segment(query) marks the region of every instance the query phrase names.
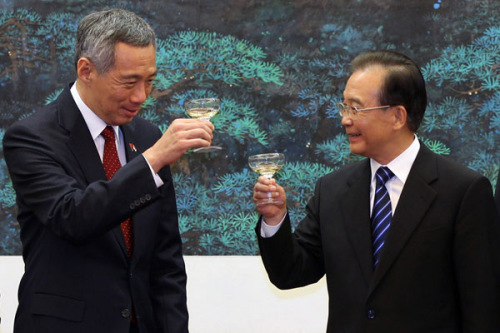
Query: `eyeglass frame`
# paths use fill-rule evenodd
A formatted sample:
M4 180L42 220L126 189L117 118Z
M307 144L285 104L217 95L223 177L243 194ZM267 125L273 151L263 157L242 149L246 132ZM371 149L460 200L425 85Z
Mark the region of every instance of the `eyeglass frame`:
M340 116L343 117L345 113L347 115L352 119L356 118L358 113L360 112L373 110L380 109L384 109L392 107L392 105L388 105L373 107L364 108L360 109L358 107L351 105L339 102L337 104L338 111ZM345 111L348 109L350 111Z

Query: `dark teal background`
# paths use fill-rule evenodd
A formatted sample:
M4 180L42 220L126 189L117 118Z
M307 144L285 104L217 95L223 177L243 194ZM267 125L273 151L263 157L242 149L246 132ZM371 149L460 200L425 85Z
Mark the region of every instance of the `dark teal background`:
M92 11L109 7L127 8L145 18L156 31L158 40L157 62L159 73L152 96L145 105L141 114L164 130L173 119L185 116L182 105L187 98L217 96L224 102L220 114L213 119L216 129L214 142L225 147L224 152L207 155L188 153L173 167L185 254L204 255L257 255L254 228L257 216L250 197L257 175L248 169L246 161L250 154L268 152L285 152L288 161L276 178L287 190L290 212L295 223L304 215L304 207L318 177L360 158L350 154L334 104L341 100L350 60L361 51L368 49L392 49L408 54L421 66L427 85L430 104L418 136L432 149L484 174L495 184L499 161L500 97L500 2L496 0L423 0L419 1L381 0L329 1L325 0L267 1L248 0L174 1L108 1L0 0L0 138L11 123L36 111L40 106L53 100L66 84L74 80L73 46L76 27L80 18ZM14 192L2 157L0 161L0 255L21 254Z

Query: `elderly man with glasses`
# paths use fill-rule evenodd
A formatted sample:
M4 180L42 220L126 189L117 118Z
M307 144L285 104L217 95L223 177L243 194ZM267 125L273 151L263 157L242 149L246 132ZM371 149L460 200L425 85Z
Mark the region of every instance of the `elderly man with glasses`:
M254 188L253 198L256 204L267 200L269 193L285 203L256 205L261 217L256 229L262 258L270 279L278 288L287 289L313 284L326 275L329 297L329 315L327 332L450 332L500 332L500 220L496 210L491 185L487 178L429 150L415 135L423 118L427 102L425 83L418 66L405 55L388 51L367 51L352 61L352 74L345 87L344 100L338 107L352 152L367 158L318 179L313 197L307 204L305 217L293 233L287 211L285 190L274 181L261 176Z

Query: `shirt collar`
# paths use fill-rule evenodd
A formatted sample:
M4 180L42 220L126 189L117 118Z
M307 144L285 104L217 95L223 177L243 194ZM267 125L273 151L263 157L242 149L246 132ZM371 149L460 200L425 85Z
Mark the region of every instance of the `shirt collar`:
M76 87L76 81L71 88L70 91L74 100L84 119L91 134L93 140L96 140L108 124L96 115L82 100ZM119 136L119 126L112 126L114 130L116 139L119 143L120 134Z
M410 171L413 164L416 158L420 148L420 144L418 139L416 134L412 143L407 149L388 164L386 165L403 184L405 183ZM372 159L370 159L371 168L372 176L372 182L378 168L382 165Z

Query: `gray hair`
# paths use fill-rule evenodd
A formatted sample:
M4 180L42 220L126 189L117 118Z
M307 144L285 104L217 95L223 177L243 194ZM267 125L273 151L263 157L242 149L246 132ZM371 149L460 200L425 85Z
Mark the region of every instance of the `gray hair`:
M105 73L114 66L115 59L115 45L120 42L133 46L144 47L152 45L156 48L156 40L155 33L147 22L136 14L132 12L121 9L112 9L92 13L84 17L80 22L78 26L75 50L75 66L80 58L85 57L89 59L94 65L99 73Z

